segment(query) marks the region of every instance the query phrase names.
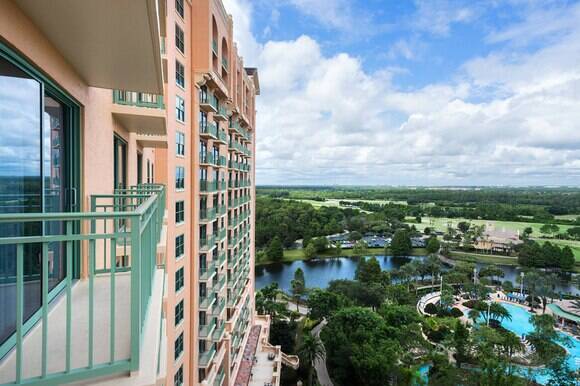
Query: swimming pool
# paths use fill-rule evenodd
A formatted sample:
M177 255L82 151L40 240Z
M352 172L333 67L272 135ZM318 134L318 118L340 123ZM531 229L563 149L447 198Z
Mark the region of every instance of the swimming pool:
M520 336L524 334L528 334L533 331L533 327L529 320L531 315L526 309L509 303L502 303L503 306L510 312L512 319L503 321L502 326ZM580 369L580 340L571 337L571 347L565 347L568 351L567 363L571 369L576 370ZM542 384L546 384L549 379L548 375L542 374L542 371L538 371L536 377L536 381ZM561 333L559 334L561 335L569 337L571 336Z

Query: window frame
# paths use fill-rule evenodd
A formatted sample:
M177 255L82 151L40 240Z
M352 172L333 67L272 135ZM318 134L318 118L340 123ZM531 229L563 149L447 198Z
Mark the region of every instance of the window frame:
M175 8L178 15L183 19L184 19L184 13L185 15L184 8L184 0L175 0Z
M182 356L184 349L184 333L182 332L177 338L174 343L174 360L176 361Z
M178 95L176 95L176 102L175 106L176 110L176 119L178 122L185 123L186 118L185 109L186 111L185 104L185 99L181 97Z
M182 166L176 166L175 173L175 187L176 191L183 191L185 188L185 168Z
M179 326L182 322L184 319L184 299L183 299L177 303L175 307L174 314L174 324L175 326Z
M176 155L180 157L184 157L185 155L185 133L180 131L176 131Z
M175 75L176 79L176 83L180 88L185 89L185 68L183 64L178 60L176 58Z
M174 279L175 283L175 292L178 293L183 289L185 285L184 268L185 267L181 267L175 271Z
M177 49L180 53L185 54L185 45L184 32L183 30L176 22L175 27L175 45Z
M175 221L176 225L178 225L184 223L185 209L185 201L183 200L177 200L175 204Z
M175 237L174 256L176 260L180 259L184 256L185 252L185 235L183 234L179 234L179 235Z

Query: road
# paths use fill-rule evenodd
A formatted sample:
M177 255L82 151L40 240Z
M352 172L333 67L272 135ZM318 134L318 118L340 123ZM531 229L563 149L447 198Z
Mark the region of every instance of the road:
M329 375L326 364L326 354L324 353L322 359L317 359L314 363L318 379L319 384L322 386L334 386ZM313 328L311 334L320 340L320 333L322 329L327 323L326 319L323 319L323 321Z

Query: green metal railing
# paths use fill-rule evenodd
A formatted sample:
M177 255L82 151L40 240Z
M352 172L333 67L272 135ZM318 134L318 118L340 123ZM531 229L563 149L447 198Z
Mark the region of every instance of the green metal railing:
M199 217L200 221L208 222L213 221L216 219L217 215L216 209L214 208L206 208L200 210L200 213Z
M227 160L225 156L219 156L218 160L217 165L221 167L225 167L227 164Z
M228 142L228 138L227 133L223 130L219 130L218 135L218 140L223 143L226 144Z
M214 358L216 353L216 349L214 345L212 345L208 351L200 353L199 358L199 366L204 368L208 366Z
M203 339L209 337L213 332L216 326L216 322L214 318L208 324L199 326L199 337Z
M216 342L218 342L223 338L225 331L225 323L222 323L221 326L217 327L214 331L212 336L212 340ZM225 301L222 300L222 303L225 309Z
M143 330L153 286L155 271L159 265L157 261L157 245L160 241L165 205L165 187L160 185L141 185L109 194L90 196L91 212L0 214L0 224L18 224L38 226L41 234L30 236L0 237L0 245L4 248L13 248L16 271L14 280L16 297L16 330L13 337L16 368L14 370L16 384L55 385L138 370L140 362L140 351L143 340ZM41 367L39 377L27 378L22 374L26 360L23 356L26 337L24 314L25 304L25 256L32 246L38 246L41 252L39 256L41 265L40 286L42 297L39 313L39 327L42 336L40 349ZM54 338L49 338L49 311L51 307L49 293L51 249L55 244L62 246L67 255L65 275L61 283L66 325L58 328L64 335L65 347L54 348ZM96 286L94 281L98 279L109 279L109 343L97 342L109 346L107 361L101 362L95 361L95 339L100 340L99 332L102 326L95 324L95 312L108 312L101 309L95 311ZM126 330L116 333L116 327L122 326L115 322L117 296L124 296L116 293L118 276L122 272L129 276L130 322ZM72 335L73 325L84 317L87 321L87 348L85 352L73 352ZM87 285L87 309L73 307L73 288L80 277L78 267L87 267L80 282ZM118 334L130 335L129 358L115 357ZM56 350L64 357L64 370L49 370L49 355L53 355ZM73 368L72 357L85 354L87 359L85 366ZM124 263L119 265L119 256Z
M205 267L201 267L200 270L200 280L202 281L206 281L211 279L216 273L216 268L215 263L211 262Z
M200 250L205 251L207 251L211 249L215 246L216 240L215 235L211 235L210 237L204 237L200 238Z
M213 109L217 111L218 100L212 92L208 90L204 89L200 90L199 93L200 105L210 105Z
M222 368L218 374L214 383L214 386L222 386L225 376L225 370Z
M113 101L115 104L141 107L163 109L165 108L162 95L158 95L146 93L130 91L117 90L113 90Z
M210 193L215 192L217 189L217 181L200 180L200 190L201 192Z
M207 152L201 151L199 154L201 164L206 164L215 165L217 164L217 160L213 153L211 152Z
M203 122L200 122L200 131L202 134L206 134L210 136L215 139L217 139L218 133L218 129L216 124L212 122L205 121L201 121Z

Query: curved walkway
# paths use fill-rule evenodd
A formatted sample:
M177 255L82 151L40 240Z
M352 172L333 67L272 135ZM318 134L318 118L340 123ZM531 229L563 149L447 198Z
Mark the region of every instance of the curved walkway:
M334 386L330 377L328 371L326 364L326 353L324 352L321 359L316 359L314 364L316 372L320 386ZM328 323L326 319L323 319L319 324L312 329L311 333L315 338L320 339L320 332L326 325Z

